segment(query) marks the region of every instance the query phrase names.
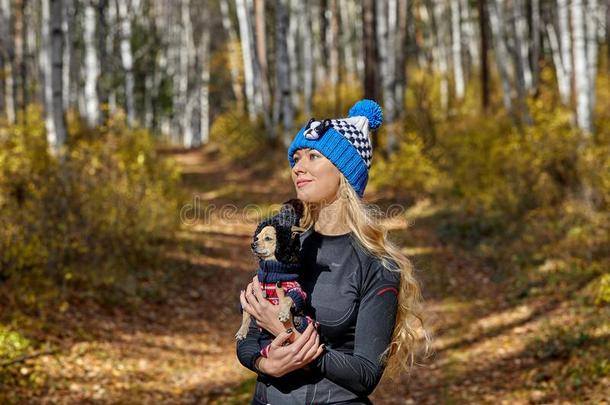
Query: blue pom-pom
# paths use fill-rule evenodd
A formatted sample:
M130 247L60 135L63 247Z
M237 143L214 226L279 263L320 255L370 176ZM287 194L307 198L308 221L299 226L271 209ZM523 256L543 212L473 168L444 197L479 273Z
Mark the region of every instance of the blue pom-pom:
M381 108L378 103L372 100L368 99L362 99L354 104L348 113L348 117L364 116L369 120L369 129L376 129L382 125L383 119L383 113Z

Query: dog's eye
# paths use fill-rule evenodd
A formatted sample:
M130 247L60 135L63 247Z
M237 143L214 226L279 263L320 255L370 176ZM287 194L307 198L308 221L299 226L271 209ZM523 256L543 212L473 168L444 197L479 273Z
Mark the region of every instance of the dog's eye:
M267 241L271 240L271 237L266 237L263 239Z

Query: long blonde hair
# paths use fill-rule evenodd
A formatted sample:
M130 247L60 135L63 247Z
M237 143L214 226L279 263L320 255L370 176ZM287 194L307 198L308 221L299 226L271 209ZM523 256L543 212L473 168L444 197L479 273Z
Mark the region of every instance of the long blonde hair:
M394 378L404 371L410 374L414 365L418 364L416 360L420 346L425 346L422 355L426 356L430 348L431 338L426 330L422 311L423 301L419 284L413 274L414 268L410 260L401 251L399 247L387 238L388 231L381 223L379 210L374 206L366 205L360 198L344 176L340 173L341 179L338 194L346 208L341 211L341 220L346 222L359 243L371 254L380 258L383 266L392 271L397 271L401 273L401 278L396 319L391 342L387 349L382 354L379 360L383 362L385 369L384 375ZM308 229L314 225L317 219L316 212L309 204L305 202L303 215L299 225L303 228ZM423 342L419 340L418 329L423 333Z

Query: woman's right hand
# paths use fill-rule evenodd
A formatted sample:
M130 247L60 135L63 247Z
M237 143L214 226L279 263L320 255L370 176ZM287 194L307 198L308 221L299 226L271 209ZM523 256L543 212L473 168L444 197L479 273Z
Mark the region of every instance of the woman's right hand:
M324 351L324 345L319 345L319 335L311 322L303 333L299 336L290 344L286 346L282 346L284 342L288 341L291 334L283 331L271 342L271 346L266 358L261 356L257 367L263 372L274 377L280 377L288 373L297 369L302 368L315 359ZM290 333L295 333L294 330Z

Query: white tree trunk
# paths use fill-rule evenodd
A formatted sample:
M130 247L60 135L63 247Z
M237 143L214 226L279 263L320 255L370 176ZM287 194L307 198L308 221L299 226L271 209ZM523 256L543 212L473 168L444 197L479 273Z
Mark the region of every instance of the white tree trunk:
M558 24L558 33L561 52L561 57L564 76L568 78L567 82L562 83L564 86L559 88L562 101L566 105L570 105L571 93L572 63L572 45L570 36L569 15L568 0L557 0Z
M115 27L117 23L117 6L116 1L111 0L108 4L107 12L106 17L108 27ZM108 55L115 55L114 44L114 40L116 36L115 30L111 28L108 33L105 43L106 53ZM116 100L116 90L114 86L110 86L108 94L108 106L110 113L114 113L117 107Z
M572 0L571 7L572 38L574 55L575 93L576 101L577 124L579 128L588 133L592 132L592 112L591 99L589 94L593 89L591 84L593 78L589 78L589 68L587 56L587 45L585 15L585 5L583 0Z
M200 112L200 134L195 146L208 143L209 139L209 124L210 120L209 113L209 94L210 72L210 30L211 30L209 22L211 18L208 7L207 20L203 24L199 47L201 77L199 100Z
M532 91L534 94L538 87L539 79L539 67L541 35L541 21L539 0L531 0L531 40L532 44L531 49L532 84Z
M452 37L452 51L453 63L454 79L456 98L459 100L463 99L465 89L462 59L462 48L461 17L459 0L451 0L451 15Z
M322 41L322 27L320 15L321 15L320 6L318 2L313 2L310 7L312 18L311 17L313 40L313 52L315 72L315 88L327 80L326 68L326 64L324 60Z
M404 101L406 82L406 68L407 60L406 55L407 51L406 46L406 42L408 26L409 10L409 5L408 0L398 0L398 23L396 31L396 36L394 50L397 56L396 61L394 96L396 108L396 118L399 118L404 108Z
M42 0L42 26L41 67L44 77L44 92L46 116L45 121L47 132L47 139L52 153L58 155L66 141L67 135L64 118L62 83L63 74L62 53L63 40L62 23L62 17L63 13L61 0Z
M513 41L512 57L514 69L515 85L519 102L518 105L520 117L528 126L533 124L527 104L527 93L532 89L531 71L529 63L529 59L526 35L525 30L527 30L524 12L524 7L521 0L514 0L512 6L512 12L513 18L510 24Z
M130 126L134 124L135 120L134 82L133 65L133 55L130 41L131 39L131 17L126 0L117 0L117 10L120 23L120 28L121 32L120 39L120 51L121 59L125 75L125 94L127 118Z
M564 105L569 105L570 99L571 77L567 75L565 68L558 36L556 31L552 23L546 23L546 29L547 37L553 61L555 67L557 83L561 100Z
M298 10L297 9L299 0L289 0L288 5L289 10L287 42L288 56L290 66L289 67L290 87L291 101L294 106L300 105L300 83L300 71L302 67L299 63L297 44L299 36Z
M488 3L489 21L493 39L496 63L501 79L503 91L503 102L504 106L507 111L512 111L512 107L511 86L509 73L506 65L510 58L505 39L505 23L503 15L502 2L501 0L492 0Z
M480 34L477 29L477 25L473 20L468 0L460 0L460 9L462 16L462 44L466 44L468 48L469 60L469 65L475 68L479 67L480 59Z
M189 148L193 146L193 138L194 136L192 123L193 111L193 98L190 91L189 84L189 75L192 58L194 51L194 47L192 35L192 24L190 12L190 0L181 0L181 17L182 39L180 49L180 73L178 77L180 91L179 95L180 99L179 109L178 113L181 114L181 123L180 128L182 135L183 146Z
M243 89L239 80L239 50L237 49L238 43L238 37L231 19L229 11L229 4L228 0L220 0L220 6L223 28L227 35L228 41L228 45L229 59L228 63L231 76L233 93L238 106L242 108L243 98Z
M356 72L356 66L354 54L354 50L353 29L355 25L355 16L352 14L353 10L349 3L353 3L349 0L340 0L339 13L341 24L341 47L343 51L344 66L347 74L353 76Z
M530 92L532 91L533 87L532 75L529 60L529 49L528 30L525 12L525 5L522 0L513 0L512 8L513 8L515 52L520 73L520 81L525 91Z
M328 0L329 4L329 8L326 10L327 22L326 44L326 48L328 52L329 60L329 73L330 83L333 89L335 89L335 94L338 94L336 88L339 82L339 55L338 46L339 48L338 27L339 23L337 0Z
M302 49L301 58L303 77L303 83L304 113L306 117L310 116L312 112L313 78L314 70L314 57L312 41L312 28L310 11L305 2L297 2L298 15L298 22L301 27L302 41Z
M586 42L586 46L588 73L590 84L590 89L589 93L590 99L589 103L592 112L594 111L596 100L596 81L597 73L598 51L598 30L601 24L600 21L603 15L598 4L598 0L589 0L585 10ZM610 46L610 44L606 44L606 46Z
M434 11L433 9L436 32L436 38L437 42L433 53L436 53L436 60L441 77L440 90L441 109L446 112L448 108L449 96L448 71L448 41L450 40L449 35L448 25L446 22L446 10L447 4L441 0L434 3Z
M252 24L251 17L248 5L248 0L236 0L236 8L239 25L244 71L245 88L248 111L251 120L254 121L259 111L257 107L255 83L255 75L254 56L255 58Z
M290 87L288 51L286 42L288 26L288 0L280 0L276 5L276 58L277 56L276 65L277 83L275 92L273 124L276 126L281 115L283 119L283 134L282 138L285 146L289 145L293 136L292 132L293 118L293 108L290 96Z
M92 3L88 1L85 2L84 19L84 44L85 48L84 69L84 84L86 120L89 126L94 126L98 124L99 118L99 101L97 91L97 84L99 73L99 62L95 45L96 13Z
M363 30L361 26L361 22L363 21L362 12L362 7L357 3L352 1L348 1L348 6L349 14L353 16L352 22L353 21L357 22L356 25L354 40L355 44L359 44L355 48L355 56L356 70L358 79L362 84L364 81L364 73L365 69L364 54L364 47L360 44L364 44L363 34Z
M2 17L0 20L0 34L2 38L1 42L2 48L0 51L2 54L5 80L2 81L4 100L4 106L7 118L9 124L14 124L16 119L16 103L14 91L13 74L12 63L14 52L13 40L9 28L12 20L11 5L10 0L0 0L0 12Z
M63 63L64 67L63 74L63 90L64 109L67 110L70 106L70 97L71 85L70 81L72 72L71 71L73 66L72 61L72 45L74 33L74 24L71 24L74 13L74 7L73 0L64 0L64 5L63 9L64 11L62 28L65 34L65 43L63 49Z

